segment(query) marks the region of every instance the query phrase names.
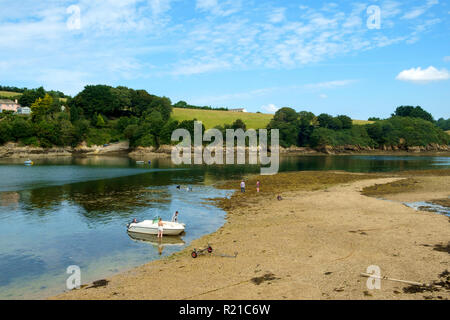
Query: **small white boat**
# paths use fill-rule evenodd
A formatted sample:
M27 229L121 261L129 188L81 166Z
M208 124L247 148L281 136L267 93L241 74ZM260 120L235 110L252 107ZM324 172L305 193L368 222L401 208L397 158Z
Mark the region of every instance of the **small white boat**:
M31 160L27 160L23 163L28 166L34 165L34 162Z
M143 161L136 161L136 164L141 165L145 164L145 162Z
M158 235L158 220L146 220L141 222L131 223L127 226L128 228L128 232L139 233L151 235ZM163 235L179 235L185 231L185 224L181 223L173 222L163 221Z

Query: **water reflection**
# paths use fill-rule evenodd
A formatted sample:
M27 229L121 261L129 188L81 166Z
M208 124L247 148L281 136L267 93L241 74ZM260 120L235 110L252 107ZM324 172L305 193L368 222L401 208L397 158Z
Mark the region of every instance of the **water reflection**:
M0 160L0 236L0 298L29 297L43 297L49 292L56 293L64 290L67 265L79 265L83 271L83 282L91 281L115 272L131 268L157 258L175 252L194 239L218 229L224 222L225 213L206 199L230 196L230 191L214 189L211 185L223 179L240 179L244 174L259 173L260 169L258 165L173 166L170 159L152 159L152 165L137 166L135 160L125 157L88 157L45 159L35 159L36 166L25 167L22 160ZM281 157L280 171L316 170L383 171L403 169L425 169L450 166L448 158L418 157L309 156L301 157ZM159 216L168 221L176 210L180 212L180 221L186 223L186 233L182 238L164 237L161 242L151 237L147 239L126 233L126 224L134 218L144 220ZM193 191L177 190L176 185L193 186Z

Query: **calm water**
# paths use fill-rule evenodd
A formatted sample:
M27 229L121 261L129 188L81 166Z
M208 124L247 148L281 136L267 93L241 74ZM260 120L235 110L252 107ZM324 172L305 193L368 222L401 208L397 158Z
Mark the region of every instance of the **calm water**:
M225 212L215 206L207 199L230 196L231 192L214 188L211 184L226 178L240 178L243 174L259 172L259 166L183 166L173 167L168 159L155 159L151 166L145 165L140 166L127 157L89 157L36 160L34 167L25 167L22 160L0 160L0 299L42 298L65 290L66 268L71 265L78 265L82 272L82 282L87 283L136 266L180 250L194 239L218 229L224 222ZM291 156L283 158L280 167L280 171L319 170L343 170L361 172L450 168L450 157L344 156ZM182 221L187 224L187 233L180 238L168 239L159 245L154 239L132 239L126 232L125 225L134 218L141 220L161 216L168 220L176 209L180 212ZM177 190L176 185L193 186L193 192Z

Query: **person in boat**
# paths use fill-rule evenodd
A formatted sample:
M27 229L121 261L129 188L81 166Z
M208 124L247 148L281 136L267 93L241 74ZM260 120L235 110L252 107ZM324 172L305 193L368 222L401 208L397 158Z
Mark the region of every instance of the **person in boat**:
M178 217L179 213L177 210L173 216L171 221L174 222L178 223Z
M245 184L244 180L242 180L240 185L241 189L241 192L244 193L245 193Z
M160 216L158 223L158 233L157 237L160 238L164 237L163 236L163 232L164 228L163 229L164 224L161 217Z

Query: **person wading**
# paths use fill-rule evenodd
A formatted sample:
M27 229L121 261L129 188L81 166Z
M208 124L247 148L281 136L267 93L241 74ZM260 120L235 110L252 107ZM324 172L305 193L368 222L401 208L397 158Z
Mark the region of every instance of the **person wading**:
M159 218L158 225L158 233L157 237L160 238L164 237L163 236L163 228L164 222L163 224L162 218Z

